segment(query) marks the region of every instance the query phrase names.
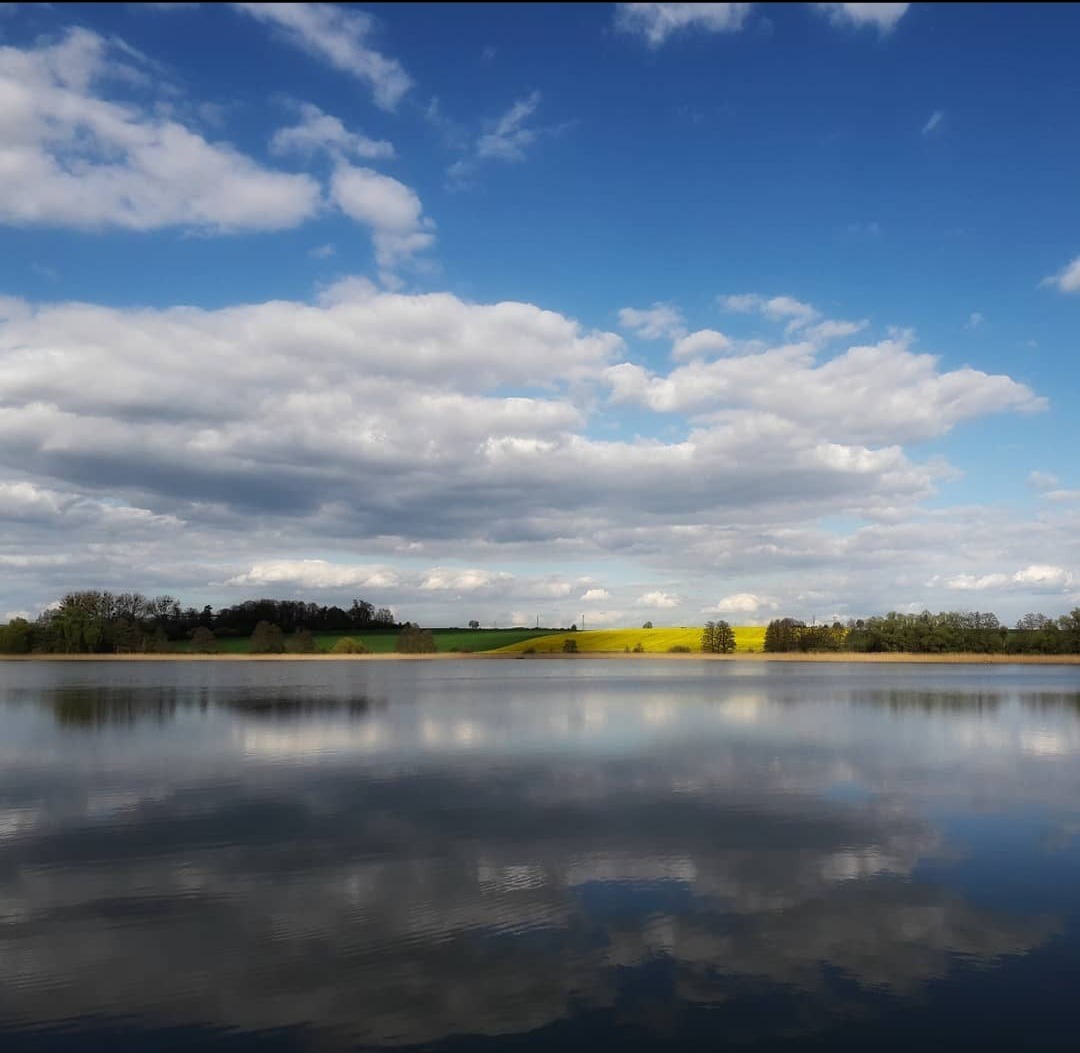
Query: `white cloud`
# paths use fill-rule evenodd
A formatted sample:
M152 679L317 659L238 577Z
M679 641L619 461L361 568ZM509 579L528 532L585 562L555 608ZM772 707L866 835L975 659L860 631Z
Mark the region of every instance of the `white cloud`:
M384 280L390 285L394 270L434 244L434 221L422 215L422 205L416 193L400 181L370 169L341 163L336 167L332 177L330 191L332 199L350 217L371 227L377 262Z
M373 140L359 133L350 132L339 119L326 113L311 103L300 103L300 119L297 124L278 130L271 139L270 148L276 154L297 153L310 156L321 150L329 152L332 157L339 158L348 155L363 159L393 158L395 150L390 142Z
M246 572L228 579L225 584L229 586L262 586L284 585L306 589L327 589L360 588L379 589L399 586L401 577L393 568L374 565L366 566L333 564L323 560L308 559L304 560L279 560L256 563Z
M883 35L893 29L910 7L910 3L817 3L813 5L818 11L828 16L833 25L857 27L870 26L877 28Z
M708 329L702 329L677 338L673 344L672 357L679 360L711 354L726 353L734 347L730 338L716 330Z
M1046 592L1058 592L1070 589L1076 580L1073 574L1060 566L1041 564L1032 564L1012 574L994 573L983 575L963 574L946 577L942 583L946 589L958 591L979 591L1023 588L1027 590Z
M813 306L789 296L765 297L752 293L719 296L718 301L724 310L735 313L756 313L772 321L786 323L786 331L793 332L805 327L818 320L822 316ZM859 323L828 323L832 325L850 325Z
M428 572L420 583L420 588L429 591L435 590L460 592L487 589L499 583L511 581L513 576L505 572L497 572L478 569L437 568Z
M515 102L508 111L495 121L491 130L479 137L476 146L476 157L482 159L492 158L507 161L524 161L526 148L536 140L538 132L526 126L526 122L536 111L540 103L541 94L534 90L530 95Z
M615 24L617 29L630 34L641 36L652 47L659 47L671 36L679 32L694 29L713 33L736 32L742 29L753 3L659 3L621 3L617 5Z
M578 598L584 602L593 602L605 600L610 598L610 594L605 588L590 588Z
M817 324L810 326L805 333L806 338L816 341L826 342L851 336L865 329L869 324L867 320L852 321L827 319Z
M615 402L637 402L659 412L705 414L719 426L773 437L771 441L804 426L820 438L888 445L940 436L965 419L1003 411L1036 411L1045 407L1045 401L1010 377L989 375L969 368L940 373L934 356L911 351L908 337L855 347L820 363L814 343L800 343L731 356L709 362L693 361L662 376L653 375L640 366L624 363L607 370ZM885 451L871 452L819 445L819 455L827 461L848 459L868 469Z
M471 143L461 127L440 114L437 100L433 100L428 112L428 119L444 130L457 148L466 155L449 167L448 176L452 187L460 188L467 185L479 166L485 161L495 160L513 163L526 161L526 151L542 137L561 131L562 127L538 127L527 123L540 106L541 96L539 91L535 91L518 100L501 116L486 123L484 131Z
M934 111L926 121L921 130L922 135L927 135L940 127L944 119L944 113L941 111Z
M752 593L737 593L725 597L712 606L703 608L702 614L741 615L753 616L766 609L776 609L778 605L777 601Z
M88 229L116 227L142 231L177 225L211 232L292 228L317 213L321 203L319 185L308 176L269 170L226 144L213 144L180 123L127 103L108 101L100 93L105 82L128 69L115 55L114 45L88 30L73 29L58 43L31 49L0 47L0 222L18 225L70 226Z
M670 609L679 605L682 600L676 595L661 591L653 591L639 596L635 602L640 606L657 609Z
M1059 484L1059 478L1054 474L1036 470L1032 470L1027 477L1027 484L1034 489L1040 491L1047 491L1055 489Z
M619 604L589 591L643 564L677 606L662 609L685 625L715 596L788 596L806 608L783 613L869 612L923 599L947 605L956 592L927 579L1026 566L1035 550L1049 566L1080 567L1074 507L1047 501L1033 521L1010 523L991 510L923 511L917 505L950 477L948 464L910 457L902 445L995 410L1037 408L1040 400L1010 378L943 369L900 339L829 356L815 343L737 345L719 359L688 362L655 375L620 360L625 348L615 333L591 332L565 316L525 303L474 304L445 293L403 296L356 279L337 283L315 303L276 301L219 308L119 309L72 302L36 307L10 298L0 302L0 511L6 606L28 609L73 587L134 588L217 602L206 583L231 581L222 598L279 588L336 590L338 603L383 569L398 576L381 599L430 624L536 608L547 618L592 604L635 610L619 590ZM611 407L596 397L605 379L646 404L697 415L651 437L603 439ZM580 568L581 578L502 576L522 564ZM1045 585L1017 581L1004 595L1023 610ZM824 514L871 524L842 532L813 525ZM475 609L463 612L457 594L475 597ZM39 559L60 552L68 559L62 567ZM421 588L438 571L445 588Z
M355 9L327 3L235 3L233 7L281 30L290 41L309 53L328 62L331 66L369 84L376 102L382 109L393 110L412 84L411 79L396 60L387 57L369 46L368 39L376 24L371 15Z
M977 312L974 312L970 314L968 319L964 326L965 329L973 330L978 328L984 323L985 319L981 313Z
M331 258L336 255L337 250L334 244L330 243L325 243L309 250L308 255L312 258L321 260Z
M1055 275L1045 278L1041 284L1054 286L1063 293L1071 293L1080 292L1080 256L1079 255Z
M685 332L683 319L680 310L672 304L657 302L647 309L623 308L618 311L619 326L645 339L678 338Z

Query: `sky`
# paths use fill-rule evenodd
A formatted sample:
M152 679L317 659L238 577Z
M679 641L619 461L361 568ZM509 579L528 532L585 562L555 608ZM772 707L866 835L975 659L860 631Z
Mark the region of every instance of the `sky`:
M1080 319L1080 233L1077 210L1080 7L1074 5L868 4L250 4L0 4L0 618L35 616L72 588L134 589L216 607L262 596L344 604L359 596L420 624L696 625L711 617L746 625L788 615L809 621L930 608L1058 615L1080 604L1080 397L1074 367Z

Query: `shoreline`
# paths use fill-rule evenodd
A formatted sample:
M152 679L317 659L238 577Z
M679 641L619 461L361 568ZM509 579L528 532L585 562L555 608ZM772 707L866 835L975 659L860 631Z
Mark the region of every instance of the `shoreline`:
M637 661L784 662L870 664L1058 665L1080 665L1080 654L1042 655L970 654L965 653L923 654L900 652L868 653L825 652L819 653L763 653L759 652L728 654L684 653L635 653L594 651L573 653L556 652L527 654L520 652L444 652L432 654L404 654L396 653L343 655L323 654L185 654L46 654L0 655L0 662L290 662L331 661L335 662L485 660L584 660L609 659Z

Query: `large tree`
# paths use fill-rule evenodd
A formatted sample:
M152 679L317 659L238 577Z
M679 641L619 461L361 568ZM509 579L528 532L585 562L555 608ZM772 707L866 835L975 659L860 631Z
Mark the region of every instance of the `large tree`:
M284 637L280 627L262 619L255 627L251 635L250 652L254 654L278 654L285 652Z

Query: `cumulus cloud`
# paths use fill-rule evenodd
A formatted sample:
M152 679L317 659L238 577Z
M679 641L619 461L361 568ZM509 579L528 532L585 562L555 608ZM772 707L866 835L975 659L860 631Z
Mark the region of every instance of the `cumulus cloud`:
M17 225L69 226L87 229L119 228L142 231L177 226L217 233L247 230L276 230L295 226L316 214L322 201L318 184L307 175L282 173L265 167L225 143L211 143L185 125L128 102L109 101L104 94L110 80L131 70L126 64L130 52L88 30L72 29L57 43L25 49L0 47L0 94L5 99L0 119L0 222Z
M978 312L974 312L969 315L969 317L963 328L971 330L979 328L985 320L984 316Z
M400 576L394 569L383 566L365 566L332 564L323 559L269 561L255 564L246 572L227 579L225 584L229 586L276 586L285 585L307 589L384 588L397 586L400 582Z
M1025 386L1003 375L990 375L968 368L939 373L936 356L912 352L909 336L864 346L854 346L826 361L818 361L815 345L804 342L707 362L695 361L676 368L665 376L653 375L640 366L625 363L611 367L607 373L616 402L638 402L658 412L710 414L730 427L752 427L775 435L802 424L821 436L873 444L893 444L945 434L961 421L997 411L1040 411L1046 403ZM874 455L836 448L829 454L822 448L823 456L870 458L864 462L868 467ZM861 397L852 400L850 393L857 390Z
M721 296L718 301L724 310L735 313L756 313L772 321L784 323L787 332L792 333L817 321L821 316L819 311L811 305L786 295L767 297L752 293ZM828 322L827 326L848 326L856 323ZM829 329L825 328L822 331L828 339Z
M817 3L813 5L818 11L827 16L834 25L859 28L867 26L876 28L883 34L891 31L909 9L911 3L833 3Z
M623 308L618 311L619 326L645 339L652 339L681 337L685 332L683 318L678 308L671 304L656 302L648 309Z
M943 582L945 588L957 591L978 591L1012 589L1020 588L1031 591L1050 592L1059 592L1071 588L1075 581L1074 575L1063 567L1043 564L1033 564L1013 573L994 573L982 575L963 574L946 577Z
M393 158L394 149L391 143L372 139L361 134L349 131L338 118L325 113L318 107L309 103L300 103L299 108L299 121L295 124L278 130L273 136L270 143L271 151L278 154L297 153L309 157L324 150L337 159L350 155L362 159Z
M234 8L276 28L287 40L337 69L361 80L371 87L376 104L387 110L393 110L412 84L411 79L398 62L373 49L368 42L375 26L374 18L365 12L328 3L235 3Z
M640 606L658 609L670 609L679 605L681 601L677 595L672 594L662 591L653 591L644 594L638 597L635 602Z
M331 180L330 193L334 202L350 217L371 227L377 262L384 281L394 285L394 271L434 244L434 221L422 214L422 205L415 191L392 177L381 174L371 169L342 163L336 167Z
M676 359L684 359L713 354L725 353L731 349L733 345L731 339L722 333L711 329L702 329L677 338L673 344L672 357Z
M230 601L240 592L319 589L337 601L395 579L378 600L434 622L462 616L455 595L476 597L472 618L539 606L553 625L577 619L579 601L632 611L634 591L617 591L599 559L650 567L682 623L717 596L786 596L819 612L857 604L862 612L953 594L943 578L1029 563L1032 545L1066 569L1080 565L1070 507L1053 505L1037 522L1006 522L985 511L919 513L918 504L951 476L948 464L909 456L903 446L987 413L1039 408L1038 396L1011 379L968 370L947 371L900 339L828 355L819 343L737 345L713 361L701 355L657 375L625 361L622 338L528 303L471 304L447 293L403 295L354 278L328 288L315 302L276 301L219 308L119 309L72 302L37 306L10 298L0 302L0 545L8 564L6 604L27 610L73 586L169 591L204 603L211 581ZM686 414L677 432L608 439L595 424L611 419L605 390L653 411ZM502 576L522 559L581 569L580 578ZM871 524L836 533L814 524L819 516L847 516ZM1015 602L1050 579L1016 581ZM60 550L70 558L63 568L39 560Z
M742 30L753 3L662 3L621 3L616 6L615 27L622 32L642 37L650 47L660 47L674 34L695 29L711 33L730 33Z
M747 616L752 617L764 610L776 609L779 605L775 600L752 593L736 593L723 598L713 605L703 609L703 613L710 614Z
M1077 256L1056 274L1045 278L1041 284L1053 286L1063 293L1071 293L1080 292L1080 256Z

